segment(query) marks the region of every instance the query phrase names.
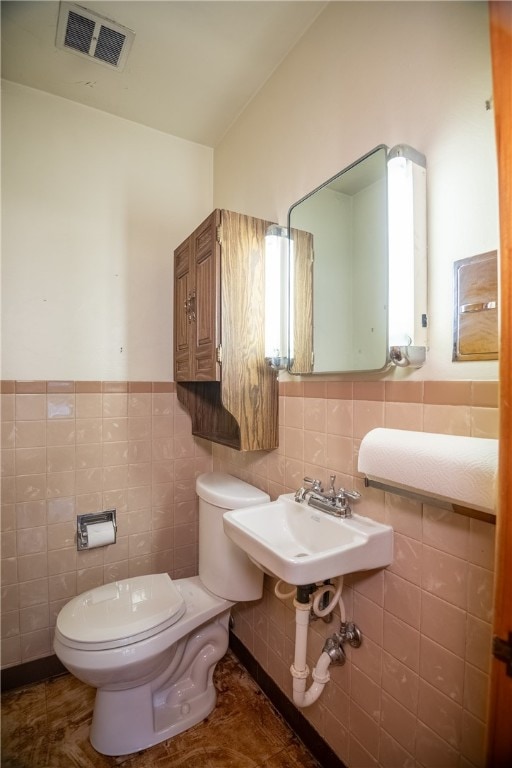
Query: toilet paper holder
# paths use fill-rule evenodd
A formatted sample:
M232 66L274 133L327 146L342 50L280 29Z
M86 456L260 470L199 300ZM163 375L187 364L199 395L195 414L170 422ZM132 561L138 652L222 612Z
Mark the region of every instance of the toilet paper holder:
M84 550L89 548L89 543L88 526L100 523L111 522L114 532L114 540L112 543L116 542L117 531L116 516L116 509L94 513L83 514L77 516L77 551Z

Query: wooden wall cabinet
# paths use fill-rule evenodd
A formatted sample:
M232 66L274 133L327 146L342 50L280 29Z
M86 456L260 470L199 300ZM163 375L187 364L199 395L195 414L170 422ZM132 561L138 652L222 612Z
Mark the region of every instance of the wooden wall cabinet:
M264 259L265 233L270 222L223 210L215 210L175 252L174 280L174 370L178 398L191 414L193 434L243 451L272 449L278 446L278 384L276 374L264 361Z

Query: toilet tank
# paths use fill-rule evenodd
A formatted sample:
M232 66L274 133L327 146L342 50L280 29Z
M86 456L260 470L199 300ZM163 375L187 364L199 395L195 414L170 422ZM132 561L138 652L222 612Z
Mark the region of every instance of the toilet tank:
M199 577L206 588L215 595L234 602L259 599L262 595L263 583L263 572L225 535L223 525L223 513L229 510L270 502L270 495L229 474L213 472L199 475L196 482L196 489L199 499Z

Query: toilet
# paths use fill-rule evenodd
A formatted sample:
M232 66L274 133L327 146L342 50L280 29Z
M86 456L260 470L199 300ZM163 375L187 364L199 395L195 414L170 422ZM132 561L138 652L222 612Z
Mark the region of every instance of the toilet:
M197 477L196 488L199 499L199 576L173 580L165 573L128 578L95 588L74 598L62 608L57 619L54 642L54 652L67 669L80 680L97 689L90 735L92 746L102 754L119 756L142 750L182 732L207 717L217 703L213 675L215 665L227 652L230 609L235 602L255 600L262 596L263 574L223 532L224 511L271 501L267 494L228 474L210 472Z

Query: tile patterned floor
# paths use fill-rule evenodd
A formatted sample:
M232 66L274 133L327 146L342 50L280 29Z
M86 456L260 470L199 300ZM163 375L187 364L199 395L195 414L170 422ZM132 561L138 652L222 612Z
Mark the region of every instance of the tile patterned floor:
M207 719L184 733L137 754L120 757L108 757L95 752L88 739L95 691L69 675L3 694L2 699L2 768L149 768L321 768L317 762L299 741L232 653L227 654L217 666L214 678L218 693L217 706Z

